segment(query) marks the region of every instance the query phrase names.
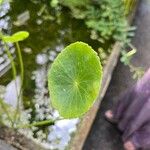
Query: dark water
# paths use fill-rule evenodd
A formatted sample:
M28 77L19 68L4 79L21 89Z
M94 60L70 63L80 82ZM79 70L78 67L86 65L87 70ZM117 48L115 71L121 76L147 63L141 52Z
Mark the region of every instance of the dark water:
M31 117L30 122L34 120L38 121L41 120L57 118L59 116L57 112L50 107L49 106L49 97L47 89L47 70L49 66L60 51L67 45L73 42L78 41L82 41L87 43L93 47L96 51L100 47L100 43L96 41L90 39L90 31L86 27L83 20L77 20L71 17L69 9L65 8L62 9L60 8L55 9L50 7L49 1L36 0L32 1L28 0L16 0L10 3L6 1L3 4L0 9L0 27L4 33L10 35L18 31L23 30L28 31L30 34L29 38L22 42L20 42L24 64L25 70L25 76L23 88L23 95L22 99L24 108L28 110L28 109L33 108L30 112ZM49 129L45 128L41 128L42 131L40 133L40 129L34 129L34 137L39 137L44 136L40 139L47 139L49 136L49 144L52 145L51 149L55 148L61 149L57 146L63 147L70 138L66 133L71 134L75 130L75 126L79 120L62 120ZM10 103L14 104L13 99L14 95L14 86L13 84L11 70L9 69L4 75L0 77L0 85L6 86L6 91L10 93L3 97L9 99ZM17 69L19 76L19 66L17 58L17 55L14 50L12 44L12 52L14 56ZM0 50L0 58L4 58L5 54L3 47L1 45ZM46 136L42 134L46 132ZM5 63L8 58L6 57ZM47 134L50 132L51 134Z

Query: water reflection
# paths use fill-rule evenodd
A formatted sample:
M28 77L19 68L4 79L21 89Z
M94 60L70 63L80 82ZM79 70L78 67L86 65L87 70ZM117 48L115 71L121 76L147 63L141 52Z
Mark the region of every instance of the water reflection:
M79 119L73 119L69 120L65 120L57 121L55 125L55 126L50 127L50 133L48 137L48 141L50 142L50 149L56 149L63 150L65 146L66 148L68 145L69 140L70 142L71 137L70 135L74 132L76 131L77 127L78 126L76 126L79 121Z
M3 2L0 8L0 31L2 30L7 33L8 31L9 33L10 25L10 16L7 15L9 11L10 8L10 4L7 0ZM9 61L8 57L5 52L4 44L0 41L0 77L6 73L10 68L10 59ZM15 49L12 47L14 46L10 43L9 42L8 47L10 47L10 52L12 53L13 57L15 57L15 53L14 55Z
M4 42L3 44L0 40L0 77L6 73L10 68L11 66L10 65L10 61L5 51ZM15 49L14 49L12 44L8 44L8 46L10 49L10 53L11 53L13 58L17 57L15 55Z
M8 1L7 0L3 2L0 7L0 29L4 29L7 30L11 27L9 27L9 23L10 17L8 16L7 15L9 11L10 7L10 5Z
M20 85L20 77L19 76L15 79L17 80L12 80L6 87L4 97L5 102L9 104L15 108L16 108L17 104L17 100L18 94L20 91L21 86ZM21 97L20 98L21 100Z

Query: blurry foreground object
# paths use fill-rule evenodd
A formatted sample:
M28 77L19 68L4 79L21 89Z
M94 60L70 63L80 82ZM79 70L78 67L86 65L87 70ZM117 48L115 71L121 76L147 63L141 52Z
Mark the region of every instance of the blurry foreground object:
M113 122L117 123L118 127L123 133L123 137L122 137L124 144L125 149L128 150L135 150L140 148L145 149L150 149L150 67L141 80L139 80L136 84L121 95L118 102L112 110L107 111L105 115L106 115L107 119Z

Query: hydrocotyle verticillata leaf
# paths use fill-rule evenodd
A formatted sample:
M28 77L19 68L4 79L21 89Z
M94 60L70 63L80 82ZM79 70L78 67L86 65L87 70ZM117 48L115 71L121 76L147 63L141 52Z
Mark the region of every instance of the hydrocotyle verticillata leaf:
M26 31L21 31L17 32L10 36L3 36L4 43L5 41L6 43L9 42L13 43L16 42L22 41L26 39L27 37L28 39L29 33Z
M99 57L98 57L96 52L87 44L82 42L76 42L72 44L71 44L64 49L57 57L51 67L48 73L48 83L50 94L52 106L57 109L62 117L67 118L74 118L79 117L89 110L98 96L100 88L102 76L102 69Z

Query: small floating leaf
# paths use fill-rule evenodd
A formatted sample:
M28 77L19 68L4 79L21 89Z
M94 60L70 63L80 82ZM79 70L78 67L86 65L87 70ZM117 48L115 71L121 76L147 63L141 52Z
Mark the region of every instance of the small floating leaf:
M15 33L11 36L3 36L3 40L6 42L11 42L12 43L22 41L28 37L29 35L30 34L26 31L18 31L20 32Z
M64 117L65 118L74 118L79 117L89 110L92 105L96 99L99 93L101 83L102 75L102 69L99 58L96 53L89 45L82 42L76 42L66 47L58 56L55 60L50 69L48 73L48 82L51 99L52 104L54 108L55 108L59 111L60 115Z

